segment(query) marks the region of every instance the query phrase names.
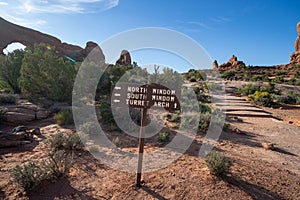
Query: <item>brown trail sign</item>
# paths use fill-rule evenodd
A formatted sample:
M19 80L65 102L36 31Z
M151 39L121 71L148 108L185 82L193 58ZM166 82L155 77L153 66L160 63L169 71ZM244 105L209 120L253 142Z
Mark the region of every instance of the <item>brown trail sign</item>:
M164 86L160 85L141 85L129 83L121 83L117 86L115 86L112 94L111 99L112 106L117 107L124 107L128 106L130 108L142 108L142 115L140 131L139 142L139 149L138 164L136 186L141 187L142 164L143 160L144 144L144 140L145 128L147 120L147 110L151 108L152 109L164 109L170 112L173 112L180 109L179 96L180 98L180 91L175 89L170 89Z

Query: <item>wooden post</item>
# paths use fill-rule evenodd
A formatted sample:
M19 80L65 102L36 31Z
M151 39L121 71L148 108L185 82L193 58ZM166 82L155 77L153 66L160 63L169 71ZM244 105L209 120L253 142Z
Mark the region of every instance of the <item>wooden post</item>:
M143 108L142 111L142 115L140 131L139 144L139 148L138 163L137 176L136 185L137 187L141 187L141 183L142 167L143 157L144 147L145 129L147 121L147 108Z

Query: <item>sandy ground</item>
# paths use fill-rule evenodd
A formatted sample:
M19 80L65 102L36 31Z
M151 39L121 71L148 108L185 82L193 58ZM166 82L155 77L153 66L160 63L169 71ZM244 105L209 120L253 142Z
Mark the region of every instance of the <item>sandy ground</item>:
M229 120L232 129L240 130L239 135L234 131L223 132L220 139L214 148L234 161L230 175L218 178L211 175L205 164L204 159L198 156L204 134L198 134L189 149L178 159L168 166L160 170L143 174L143 188L135 187L136 174L132 173L121 172L108 167L100 160L96 159L86 150L76 152L76 162L68 177L52 182L44 182L32 191L26 193L17 185L10 182L9 170L15 166L30 161L37 161L45 157L49 149L44 143L45 139L59 132L71 133L75 127L61 127L48 120L41 122L35 122L32 127L39 125L43 134L34 142L23 147L0 149L0 199L133 199L264 199L300 199L300 131L299 124L300 108L294 106L292 110L287 108L275 109L261 108L272 115L269 117L256 117L246 116L237 118L240 120ZM164 147L151 141L145 145L148 151ZM275 150L266 150L261 147L262 142L270 142L275 144ZM130 147L125 142L122 147L128 151L137 151L135 139ZM122 137L122 134L114 132L114 136Z

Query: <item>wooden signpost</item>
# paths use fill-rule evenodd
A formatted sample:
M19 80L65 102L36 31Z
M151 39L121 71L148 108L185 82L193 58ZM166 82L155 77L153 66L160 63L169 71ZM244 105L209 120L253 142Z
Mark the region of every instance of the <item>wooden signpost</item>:
M141 182L142 168L144 148L145 128L147 124L147 110L151 108L152 109L164 109L170 112L172 112L176 110L180 110L180 105L179 101L180 91L174 89L170 89L164 86L160 85L141 85L129 83L121 83L117 86L115 86L112 94L112 98L111 102L113 107L125 107L127 106L131 108L142 108L142 115L139 140L139 150L138 163L136 185L137 187L141 187Z

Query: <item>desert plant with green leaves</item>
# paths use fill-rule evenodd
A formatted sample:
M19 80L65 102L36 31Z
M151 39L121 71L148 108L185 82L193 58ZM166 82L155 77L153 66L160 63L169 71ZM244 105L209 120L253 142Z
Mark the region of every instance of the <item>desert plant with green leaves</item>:
M64 109L58 112L58 113L54 115L54 119L55 119L57 124L62 125L69 125L74 123L72 110L70 109Z
M157 140L160 142L164 143L169 141L169 133L167 132L160 132L159 134L158 132Z
M30 190L34 188L40 184L45 178L45 172L43 168L33 162L29 162L29 163L22 165L23 166L18 165L9 171L11 175L13 180L12 181L17 183L26 190Z
M72 153L70 154L63 150L59 150L51 152L48 155L48 159L44 160L41 165L42 165L42 167L46 173L47 178L58 178L62 177L67 176L74 163L74 154Z
M208 153L205 158L205 162L210 171L211 174L218 176L224 175L230 172L230 169L232 165L232 161L226 157L215 151L212 151Z

